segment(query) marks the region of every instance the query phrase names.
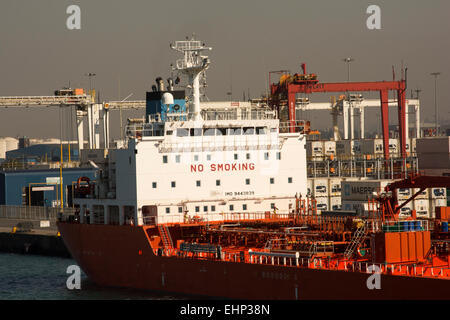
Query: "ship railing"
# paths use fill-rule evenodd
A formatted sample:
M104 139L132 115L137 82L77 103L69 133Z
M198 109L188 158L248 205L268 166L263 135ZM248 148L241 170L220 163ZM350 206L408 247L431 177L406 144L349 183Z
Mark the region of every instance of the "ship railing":
M168 223L180 224L181 223L200 223L204 224L213 223L221 223L231 221L235 222L244 221L287 221L295 218L295 214L284 211L259 211L255 212L249 212L213 213L203 215L187 216L184 214L179 214L155 216L144 216L142 219L144 225L150 225Z
M240 110L237 109L233 110L202 110L201 114L204 121L205 120L269 120L276 119L276 113L271 110L265 110L247 109L245 108Z
M46 207L42 206L18 206L0 205L0 218L6 219L29 220L44 220L55 221L59 218L70 215L74 215L76 210L73 208Z
M244 251L225 248L219 252L187 252L174 248L168 249L160 248L154 250L155 255L182 258L188 258L202 260L218 260L234 263L243 263L269 265L313 269L317 269L371 274L375 273L389 275L436 278L450 279L450 268L447 266L441 266L419 265L415 263L396 264L392 263L374 263L367 261L356 261L332 259L331 256L315 257L305 257L299 252L290 251L286 252L255 251L252 250Z
M282 133L290 133L294 132L295 133L306 133L310 131L310 126L308 121L299 120L301 121L289 122L291 121L280 122L279 127L279 132Z
M320 269L353 272L366 273L370 274L375 273L391 275L418 277L425 277L450 279L450 268L447 266L421 266L414 263L404 264L375 263L364 261L359 261L337 260L326 257L322 258L318 257L306 258L301 256L300 252L290 253L266 252L253 252L249 249L248 256L248 262L252 264L264 264L285 266L300 267L311 269ZM224 252L227 261L237 261L238 254Z
M282 145L277 141L266 141L268 140L262 142L258 141L253 141L248 143L244 142L231 142L227 141L223 142L212 141L198 142L189 142L185 143L181 142L163 142L160 146L160 152L192 152L215 151L221 151L244 150L280 150Z

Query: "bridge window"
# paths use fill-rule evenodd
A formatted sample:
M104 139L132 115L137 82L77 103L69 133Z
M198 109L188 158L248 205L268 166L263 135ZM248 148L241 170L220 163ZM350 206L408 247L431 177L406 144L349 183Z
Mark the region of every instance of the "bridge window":
M292 183L293 182L293 178L292 177L288 177L288 183Z
M221 184L220 180L216 180L216 186L220 186Z
M227 135L226 128L217 128L216 131L216 135L218 136L222 136Z
M203 136L214 136L215 134L215 129L211 128L206 128L204 129L203 130Z
M246 186L247 185L250 185L250 180L248 177L245 181Z
M189 136L189 130L185 128L178 128L177 131L177 137L184 137Z
M166 210L166 214L169 214L170 212L170 207L166 207L165 212Z
M201 186L201 181L199 180L196 181L196 186L199 187Z
M274 178L270 178L270 184L274 184Z
M255 128L253 127L245 127L243 128L244 130L244 135L253 135L255 132Z
M242 133L242 128L228 128L227 131L228 131L228 135L241 135Z
M215 212L215 207L213 204L211 207L211 211L214 212Z
M180 163L180 160L181 156L180 155L176 155L175 157L176 163Z
M190 131L190 136L202 136L202 128L191 128Z
M171 187L174 188L176 187L176 182L174 181L171 182Z
M152 182L152 188L157 188L157 182Z
M195 206L195 212L200 212L200 207L199 206Z
M178 213L182 213L183 211L183 207L178 207Z
M264 160L269 160L269 152L265 152L264 155Z
M233 211L234 209L234 205L230 204L232 205L229 205L229 211Z
M277 160L281 160L281 152L277 152L276 154L276 158Z
M163 163L168 163L168 156L167 155L163 155Z
M243 204L242 209L244 211L248 210L247 209L247 204Z
M267 133L267 128L265 127L256 127L256 134L258 135L262 135Z

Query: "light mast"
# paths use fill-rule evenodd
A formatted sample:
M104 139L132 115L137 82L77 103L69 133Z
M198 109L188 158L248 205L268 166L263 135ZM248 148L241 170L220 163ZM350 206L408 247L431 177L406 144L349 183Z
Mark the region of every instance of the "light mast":
M170 45L171 49L183 53L184 57L176 61L176 65L173 69L181 72L187 75L192 89L192 107L189 105L189 119L196 121L202 120L200 112L200 74L208 68L210 64L209 57L201 55L202 51L207 50L212 50L212 47L207 47L200 41L192 39L191 40L177 41L173 44Z

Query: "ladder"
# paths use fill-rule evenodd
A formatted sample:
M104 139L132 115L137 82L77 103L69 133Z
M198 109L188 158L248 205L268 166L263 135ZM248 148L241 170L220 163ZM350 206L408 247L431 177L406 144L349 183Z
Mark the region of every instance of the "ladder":
M346 249L344 253L344 255L347 259L351 257L356 249L357 249L362 242L366 236L368 232L367 224L365 221L356 231L350 243Z
M172 249L173 247L173 242L171 237L170 232L167 226L168 225L160 224L159 223L158 227L161 238L165 249Z

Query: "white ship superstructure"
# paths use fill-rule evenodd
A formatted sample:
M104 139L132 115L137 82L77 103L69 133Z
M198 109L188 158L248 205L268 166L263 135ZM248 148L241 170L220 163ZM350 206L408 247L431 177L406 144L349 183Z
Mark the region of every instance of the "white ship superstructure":
M182 222L191 219L205 221L223 220L233 214L250 217L267 213L291 213L295 208L295 195L307 195L307 182L305 137L301 130L291 133L279 121L274 111L256 106L238 114L230 102L230 109L224 108L202 112L198 96L198 74L204 71L210 64L209 58L200 55L200 51L208 49L197 40L175 42L172 48L184 53L184 60L176 61L177 70L188 74L192 91L191 103L186 106L184 92L173 90L170 80L166 91L163 85L154 86L153 92L147 92L147 110L145 122L133 124L127 128L128 141L126 149L114 149L105 151L91 150L84 151L85 157L101 169L100 174L94 186L87 188L82 184L78 183L78 191L83 190L84 195L77 195L75 202L80 208L80 218L85 219L89 211L90 223L144 224Z

